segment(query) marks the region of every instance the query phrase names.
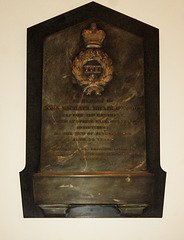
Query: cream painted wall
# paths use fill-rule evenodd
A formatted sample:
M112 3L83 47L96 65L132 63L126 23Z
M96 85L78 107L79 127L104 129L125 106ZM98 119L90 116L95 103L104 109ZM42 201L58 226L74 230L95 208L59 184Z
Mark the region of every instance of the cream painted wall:
M167 176L164 211L164 217L161 219L24 219L22 213L22 208L19 178L19 172L24 168L25 162L25 134L26 86L26 28L48 19L84 4L89 1L79 0L0 0L0 29L1 33L0 42L0 143L0 165L1 169L0 178L1 191L0 204L1 208L0 213L0 239L5 240L79 240L113 240L111 239L121 240L125 239L132 240L184 240L184 234L183 219L184 211L184 108L184 28L184 2L181 0L157 0L153 1L147 0L102 0L98 2L106 6L154 26L160 29L160 66L161 136L161 163L164 170L167 171Z

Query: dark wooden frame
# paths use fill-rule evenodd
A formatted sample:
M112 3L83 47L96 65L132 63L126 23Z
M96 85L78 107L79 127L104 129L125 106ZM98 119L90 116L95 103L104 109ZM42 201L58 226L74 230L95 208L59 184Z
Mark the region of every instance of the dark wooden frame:
M24 217L44 217L42 211L34 204L33 193L33 185L32 180L33 174L39 170L41 139L41 116L42 94L43 40L49 35L68 27L84 21L89 18L94 18L99 19L116 26L143 38L144 39L145 81L145 94L146 126L146 146L148 170L155 175L155 180L153 206L141 217L162 217L165 182L166 173L160 168L160 151L159 118L159 30L153 27L129 17L105 7L94 2L92 2L83 6L29 28L27 31L27 116L26 139L26 167L20 174L22 195L23 209Z

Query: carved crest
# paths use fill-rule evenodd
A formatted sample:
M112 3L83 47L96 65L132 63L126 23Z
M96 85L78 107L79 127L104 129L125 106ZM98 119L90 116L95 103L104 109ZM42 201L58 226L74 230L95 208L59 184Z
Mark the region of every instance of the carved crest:
M82 35L87 48L85 51L81 51L78 56L76 56L73 62L72 69L73 74L78 81L79 85L83 87L83 91L86 95L90 95L93 91L96 95L100 95L104 90L105 85L112 79L113 73L113 69L112 60L108 56L108 55L98 48L101 48L104 39L106 34L103 30L98 30L96 26L96 22L91 24L91 29L87 29L83 30Z

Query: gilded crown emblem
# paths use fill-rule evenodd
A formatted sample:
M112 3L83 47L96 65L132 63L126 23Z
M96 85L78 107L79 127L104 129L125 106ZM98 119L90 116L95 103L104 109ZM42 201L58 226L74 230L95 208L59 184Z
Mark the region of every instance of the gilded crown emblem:
M84 39L85 45L86 43L86 48L100 48L102 44L106 34L105 33L103 30L98 30L96 26L96 23L92 23L91 25L91 29L87 29L83 30L82 35Z
M72 72L81 87L83 87L83 91L86 95L90 95L93 91L96 95L100 95L104 90L105 85L112 79L113 72L113 68L112 61L107 54L100 50L101 47L106 35L104 31L97 29L96 23L92 23L90 29L83 29L82 34L87 49L85 51L81 51L78 56L76 56L73 62L72 68Z

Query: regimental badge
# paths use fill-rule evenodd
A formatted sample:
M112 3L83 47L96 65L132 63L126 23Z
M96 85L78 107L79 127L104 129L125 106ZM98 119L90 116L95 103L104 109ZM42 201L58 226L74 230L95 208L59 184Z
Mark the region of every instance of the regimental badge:
M96 95L100 95L104 90L105 85L112 79L113 73L113 68L112 61L107 54L100 50L101 47L106 34L103 30L98 30L96 26L96 22L91 24L91 29L87 29L83 30L82 34L86 46L86 50L80 52L78 56L76 56L73 62L72 68L72 72L80 86L83 88L83 92L87 95L90 95L93 91Z

